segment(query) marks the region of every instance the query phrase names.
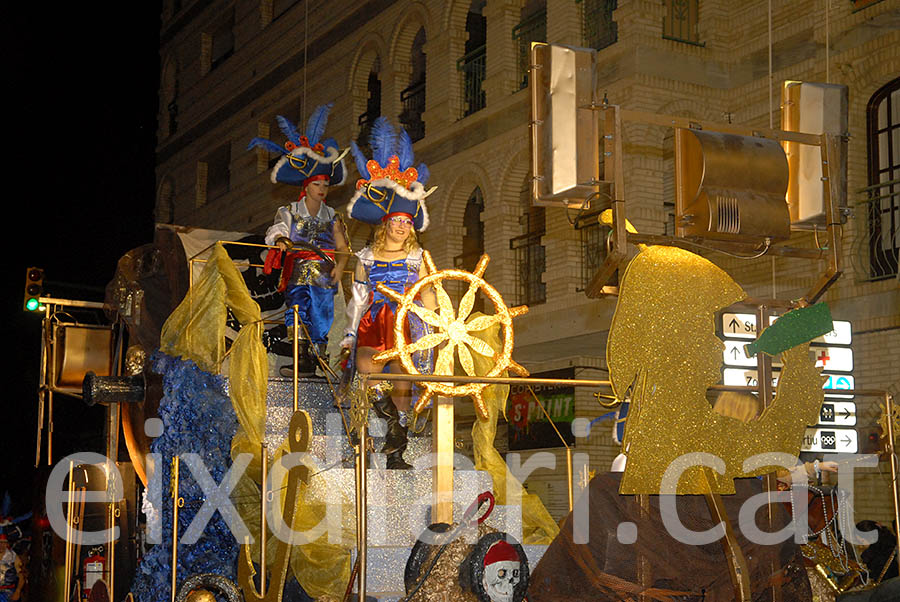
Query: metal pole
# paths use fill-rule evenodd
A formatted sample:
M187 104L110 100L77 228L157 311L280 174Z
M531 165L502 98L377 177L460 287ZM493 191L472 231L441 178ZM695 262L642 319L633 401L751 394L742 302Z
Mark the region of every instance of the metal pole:
M368 545L368 527L367 522L368 505L366 501L367 492L366 456L368 452L368 431L365 420L359 427L359 440L357 454L356 498L358 507L357 522L356 548L359 561L359 602L366 602L366 549ZM365 390L366 384L364 376L362 385Z
M299 307L295 303L292 308L294 324L293 322L293 411L297 412L299 408L299 394L298 390L299 382L299 378L298 374L299 370Z
M264 440L261 445L261 502L260 506L261 510L260 523L260 581L259 592L261 596L266 596L266 558L267 536L266 519L268 488L268 459L267 444Z
M74 462L70 460L69 464L68 499L68 509L66 517L66 549L64 591L65 600L68 601L70 596L71 578L72 572L71 568L72 560L72 499L74 495Z
M887 443L886 448L889 454L892 480L892 487L894 511L895 529L900 530L900 495L898 495L898 460L896 454L893 425L893 399L890 393L886 392L884 393L886 416ZM896 558L900 558L900 537L898 537L896 546L898 554Z
M179 481L180 457L176 455L173 459L171 480L172 486L173 503L172 536L171 571L171 601L175 602L175 598L177 593L177 558L178 536L178 519L179 507L183 502L179 493Z

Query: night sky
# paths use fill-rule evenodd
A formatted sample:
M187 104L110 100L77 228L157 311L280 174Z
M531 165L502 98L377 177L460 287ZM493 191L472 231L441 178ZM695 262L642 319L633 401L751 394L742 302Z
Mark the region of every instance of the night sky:
M112 278L118 258L132 248L152 241L155 188L154 160L159 69L159 1L143 0L129 3L10 3L4 10L2 43L4 60L7 145L5 206L14 212L5 238L10 258L4 269L10 292L6 297L5 312L13 327L6 330L7 365L3 375L6 386L0 424L0 491L9 490L14 500L14 511L29 509L33 500L35 443L41 317L22 311L25 268L35 266L45 269L45 295L74 299L102 300L102 290ZM78 399L57 396L55 457L74 451L86 434L102 435L100 407L90 411Z

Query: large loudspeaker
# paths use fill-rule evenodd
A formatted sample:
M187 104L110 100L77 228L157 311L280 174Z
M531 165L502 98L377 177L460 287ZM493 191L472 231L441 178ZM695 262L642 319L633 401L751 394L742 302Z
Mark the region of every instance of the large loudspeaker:
M788 183L788 162L781 146L776 140L675 127L676 195L676 235L683 237L742 242L777 242L790 238L790 220L785 195Z
M113 332L110 327L84 325L58 324L54 331L55 343L53 347L55 374L53 385L54 390L65 393L80 395L82 391L82 384L86 374L91 371L98 375L107 376L111 374L112 366Z
M553 206L580 205L593 193L599 190L599 151L598 112L590 107L594 103L596 78L595 74L596 50L558 45L534 44L532 48L533 67L529 83L532 96L532 165L534 180L532 195L534 205Z
M848 121L848 89L845 85L792 81L786 81L782 89L782 130L814 134L831 134L841 136L840 143L836 145L838 156L828 158L828 177L837 181L838 198L832 198L832 204L836 207L847 207L847 143ZM827 209L824 197L822 155L820 147L786 141L784 145L790 167L790 179L787 195L792 226L809 229L827 226Z

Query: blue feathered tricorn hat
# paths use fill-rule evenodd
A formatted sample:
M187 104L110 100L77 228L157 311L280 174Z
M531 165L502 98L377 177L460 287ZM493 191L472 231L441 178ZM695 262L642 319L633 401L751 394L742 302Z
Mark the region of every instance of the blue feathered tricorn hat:
M248 146L248 150L260 146L272 152L284 155L277 161L271 172L271 180L274 184L279 182L300 187L310 178L317 176L327 176L331 185L339 185L344 183L346 171L343 160L348 151L341 152L336 141L332 138L322 138L327 122L328 114L333 104L319 105L309 118L305 135L301 135L291 121L280 115L276 117L279 127L287 138L283 146L264 138L253 138Z
M350 217L369 224L380 224L387 215L395 213L404 213L412 216L414 229L422 232L430 225L425 200L436 188L426 190L424 186L430 175L424 162L413 168L414 159L411 139L403 127L397 133L384 116L375 119L369 139L374 158L367 160L355 142L351 142L351 150L361 177L357 184L357 190L349 202L347 212Z

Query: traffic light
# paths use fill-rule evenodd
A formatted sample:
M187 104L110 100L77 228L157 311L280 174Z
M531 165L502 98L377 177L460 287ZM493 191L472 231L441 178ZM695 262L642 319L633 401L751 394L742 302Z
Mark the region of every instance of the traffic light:
M29 267L26 271L26 277L24 293L24 310L31 312L39 310L41 306L39 299L43 291L43 280L44 274L42 269L33 267Z

